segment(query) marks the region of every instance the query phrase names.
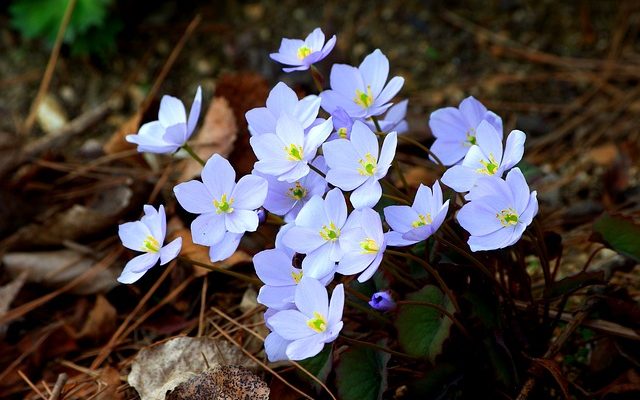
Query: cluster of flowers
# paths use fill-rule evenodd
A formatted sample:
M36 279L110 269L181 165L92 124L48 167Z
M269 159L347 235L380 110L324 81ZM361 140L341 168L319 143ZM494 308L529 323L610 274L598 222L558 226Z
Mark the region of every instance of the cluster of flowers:
M299 360L313 356L337 337L343 326L344 287L338 283L329 297L327 288L337 275L358 275L358 282L370 280L380 265L387 246L408 246L424 240L436 232L447 216L450 200L444 200L440 183L419 186L412 205L394 205L383 208L384 220L390 229L385 233L380 214L373 209L383 195L380 180L386 176L395 156L398 134L406 130L406 100L394 105L390 102L403 86L403 77L389 79L389 62L379 49L373 52L357 67L341 64L333 65L330 76L331 88L299 100L294 91L281 81L271 90L265 106L248 111L246 116L251 134L250 144L258 159L251 174L237 180L231 164L217 153L203 167L201 179L178 184L173 190L179 203L186 211L198 215L191 224L193 242L210 248L211 261L226 259L236 250L243 234L258 229L262 207L285 221L277 235L274 249L263 250L254 256L255 272L264 283L257 300L266 307L266 326L272 331L264 342L267 355L271 361L286 359ZM501 119L470 96L457 108L449 107L432 112L429 123L436 139L431 149L432 159L449 167L441 181L468 200L457 213L458 222L470 233L469 244L473 251L503 248L516 242L537 211L536 192L531 193L521 171L513 166L522 159L525 136L521 131L510 132L503 150ZM160 260L162 265L177 256L181 245L179 238L164 247L165 225L164 209L146 206L143 220L121 225L119 233L125 247L145 253L129 261L119 280L128 284L135 281ZM188 119L182 101L166 95L161 101L159 120L143 125L137 134L126 137L142 152L171 153L185 146L196 125L201 105L201 92L199 88ZM312 69L335 45L335 35L326 44L324 34L317 28L304 41L283 39L280 51L270 57L285 65L284 72ZM373 296L370 306L383 311L394 307L393 301L386 291ZM295 260L304 254L301 265Z

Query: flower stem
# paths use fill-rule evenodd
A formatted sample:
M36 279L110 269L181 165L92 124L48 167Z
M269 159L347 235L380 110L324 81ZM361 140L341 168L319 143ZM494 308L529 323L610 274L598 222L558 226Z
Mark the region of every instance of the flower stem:
M308 163L309 168L318 174L322 177L326 179L326 174L324 173L316 167L314 166L310 163Z
M345 341L351 344L364 346L390 354L395 356L412 360L417 360L421 358L413 356L408 354L395 351L379 345L373 343L367 342L352 338L342 335L338 336Z
M389 199L396 201L405 205L410 205L411 203L404 199L400 197L383 193L382 196Z
M378 134L386 135L386 133L382 131L382 130L377 117L376 116L372 116L370 117L372 121L373 122Z
M205 161L201 159L187 143L185 143L182 147L192 158L202 166L206 165L205 164Z
M185 262L216 272L222 273L235 278L240 279L253 284L261 286L263 283L259 279L255 278L236 272L218 266L197 261L183 256L179 256L178 259Z
M320 93L324 90L323 85L324 87L324 78L321 72L313 65L311 65L310 69L311 75L317 90L319 94Z

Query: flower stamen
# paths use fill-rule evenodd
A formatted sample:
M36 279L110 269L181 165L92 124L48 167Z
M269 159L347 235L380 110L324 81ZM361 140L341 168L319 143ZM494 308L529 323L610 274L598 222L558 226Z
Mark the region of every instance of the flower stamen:
M494 175L497 171L499 167L499 166L492 153L490 153L489 156L489 161L482 160L478 161L485 167L476 169L476 172L481 174L490 175Z
M364 159L357 160L361 167L357 169L359 174L365 176L373 176L377 169L377 164L376 160L370 153L366 153Z
M295 283L298 284L302 278L303 276L303 272L302 270L298 271L299 272L293 271L292 270L291 275Z
M320 333L324 332L327 328L327 322L324 316L318 312L313 312L314 318L310 319L307 321L307 325L314 331L318 333Z
M418 215L418 219L412 222L411 224L413 228L417 228L423 226L430 225L432 222L432 218L429 212L425 215L421 214Z
M295 182L294 186L289 188L287 192L287 196L294 200L299 201L305 198L307 194L308 193L306 188L302 186L299 182Z
M379 247L378 243L374 240L370 238L367 238L361 242L360 243L360 247L362 248L362 252L363 254L370 253L376 253L379 251Z
M219 214L225 213L229 213L233 212L234 208L232 207L231 207L235 199L231 198L227 199L227 195L223 194L220 199L219 201L214 199L213 203L216 208L216 213Z
M366 93L356 88L356 94L353 101L364 109L369 108L373 104L374 100L370 85L367 85Z
M288 160L293 161L302 161L303 159L303 150L302 146L297 145L293 144L288 145L290 146L285 147L285 151L287 152L287 156Z
M312 53L312 50L306 45L304 45L297 49L297 56L299 60L302 60L308 56Z
M159 252L160 248L160 245L157 239L151 235L148 235L144 240L142 245L141 250L147 252L155 253Z
M335 242L333 241L339 240L338 239L340 235L340 231L333 222L331 222L328 227L324 225L319 233L322 238L326 241L330 241Z
M512 208L507 208L509 209L504 209L499 213L496 214L496 216L500 222L502 226L509 227L507 226L512 226L517 224L519 220L517 212Z

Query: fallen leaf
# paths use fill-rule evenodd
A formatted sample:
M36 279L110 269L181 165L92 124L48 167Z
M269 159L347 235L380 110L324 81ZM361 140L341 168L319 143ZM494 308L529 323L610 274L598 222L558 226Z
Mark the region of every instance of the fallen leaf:
M268 385L259 377L249 370L243 367L231 365L220 365L191 378L177 386L173 391L166 395L166 400L221 400L232 399L255 400L268 400L270 392Z
M135 144L130 143L125 140L126 135L135 133L138 131L142 117L142 113L137 112L127 120L119 128L109 139L105 144L103 148L105 154L114 154L133 149L136 147Z
M42 284L49 287L62 287L92 267L97 261L73 250L57 250L59 251L35 252L21 252L7 253L1 259L8 273L15 277L25 272L28 273L27 281ZM120 272L120 267L100 271L93 279L71 289L70 293L81 294L88 294L106 292L118 284L116 279Z
M125 392L118 390L121 385L120 373L115 368L107 367L100 371L100 374L98 378L99 388L98 387L99 393L95 398L97 400L121 400L125 399Z
M80 332L76 335L76 339L88 339L97 341L103 338L110 337L117 327L116 325L117 311L103 295L99 294L96 298L94 306L89 313L85 322Z
M211 367L227 365L254 366L253 362L249 359L237 348L226 341L205 337L196 338L183 336L174 338L145 348L139 351L133 361L128 379L129 384L136 389L142 400L163 400L167 391L171 391L181 383Z
M28 275L26 271L23 271L11 282L4 286L0 287L0 316L4 315L8 310L11 303L15 298L18 293L24 284ZM7 325L0 325L0 339L2 339L6 333Z
M190 145L202 160L206 160L216 153L226 157L232 152L238 132L238 128L234 114L227 100L221 97L215 97L211 103L205 116L202 126L192 140ZM184 181L192 179L200 175L203 166L190 158L183 161L181 166L182 170L179 180Z

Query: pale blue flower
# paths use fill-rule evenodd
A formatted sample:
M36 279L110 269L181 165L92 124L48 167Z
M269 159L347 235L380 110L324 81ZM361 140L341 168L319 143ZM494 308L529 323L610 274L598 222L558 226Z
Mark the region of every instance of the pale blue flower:
M367 281L377 270L382 260L384 252L386 248L386 240L384 235L380 216L377 212L370 208L366 208L361 210L356 210L349 216L349 220L353 220L353 228L345 227L342 237L341 246L344 250L344 254L339 261L336 272L345 275L361 274L357 278L360 283Z
M347 208L343 194L337 187L327 193L324 200L319 196L312 197L303 207L296 218L294 224L284 235L282 240L285 245L299 253L306 254L302 266L307 276L318 279L323 277L335 271L335 263L341 260L343 253L341 246L342 241L341 232L347 221Z
M389 291L381 291L373 294L370 301L368 303L371 307L379 311L390 311L396 308L396 304L391 295Z
M139 279L160 260L160 265L164 265L175 258L178 254L181 248L182 242L182 238L178 237L168 244L163 246L166 233L166 217L163 205L160 205L158 210L149 205L144 205L144 211L145 215L138 221L125 223L119 226L118 234L124 246L132 250L145 252L144 254L137 256L129 261L120 275L117 280L122 283L133 283Z
M256 230L259 222L256 210L262 206L267 194L267 182L259 176L249 175L242 177L236 184L235 180L236 174L229 162L218 154L214 154L207 162L202 171L202 182L194 180L179 184L173 189L179 203L186 211L196 214L200 214L191 224L192 237L194 243L211 247L210 256L212 261L219 261L228 257L235 251L243 234L248 231L252 232Z
M305 40L283 38L278 52L270 54L271 59L282 64L293 66L283 68L284 72L300 71L309 69L311 65L325 58L331 52L335 45L336 41L336 36L331 37L325 44L325 36L320 28L316 28L313 32L308 35Z
M286 346L286 355L291 360L302 360L316 355L322 350L325 344L334 341L343 327L342 317L344 305L344 289L342 283L336 286L329 301L327 291L323 284L317 280L305 276L297 286L295 292L295 303L296 309L279 311L267 320L273 331L283 339L291 342Z
M390 101L400 90L404 83L404 79L400 77L394 77L387 83L389 64L387 57L377 48L373 53L367 55L358 68L344 64L337 64L333 65L330 76L331 89L323 91L320 95L322 99L322 108L332 114L339 106L343 109L353 118L366 118L381 115L391 107Z
M276 177L270 175L258 173L256 170L256 174L266 179L268 183L268 193L263 206L270 212L277 215L283 216L285 222L292 222L296 217L300 210L309 199L315 195L322 196L327 191L328 187L324 178L316 172L312 170L304 177L294 182L279 181ZM326 172L326 165L322 156L318 156L312 164L321 171Z
M249 110L245 115L251 135L258 135L276 132L276 123L282 113L288 113L298 121L305 131L316 121L321 101L319 97L314 95L308 95L299 101L296 93L283 82L279 82L270 92L266 102L266 107L260 107Z
M464 192L469 191L481 176L495 176L500 178L507 171L517 164L522 158L524 151L524 144L526 137L523 131L515 130L508 135L503 153L502 135L487 121L483 121L477 126L476 143L469 150L460 165L454 165L445 172L442 178L443 183L458 192Z
M337 107L331 114L333 122L334 131L327 140L332 140L341 138L344 139L349 139L351 131L354 121L341 107Z
M202 97L201 88L198 87L189 115L188 120L183 102L174 97L166 95L162 97L158 115L158 120L147 123L141 126L137 134L126 135L126 140L131 143L138 144L138 152L161 153L174 153L187 142L193 133L198 120L201 108Z
M397 144L397 135L394 131L386 135L380 153L377 136L363 123L357 120L353 126L350 140L344 139L337 139L323 144L323 153L329 169L326 178L327 182L346 191L353 191L350 197L351 204L357 209L374 206L379 200L382 195L382 189L379 180L386 176L395 155Z
M269 318L281 310L279 310L268 308L264 313L265 326L271 331L264 340L264 344L265 352L269 361L272 362L287 360L286 349L288 345L293 341L287 340L273 331L273 327L269 324ZM291 308L295 308L295 304L291 302Z
M261 173L274 176L281 181L294 182L301 179L309 173L310 169L308 164L315 158L318 148L327 138L331 132L332 128L331 118L311 128L306 135L299 121L285 112L281 114L277 121L275 133L262 134L251 137L250 143L259 161L254 164L255 170Z
M385 115L378 120L378 123L382 132L387 132L394 131L399 134L407 132L409 128L407 121L405 120L408 104L408 100L403 100L389 108ZM365 121L371 130L375 132L377 128L372 120L369 119Z
M457 215L458 223L471 234L468 243L472 251L489 250L504 248L517 242L538 211L537 195L536 191L531 192L522 173L519 168L514 168L507 174L506 181L495 176L480 178L467 197L470 201L461 208Z
M436 140L432 145L431 150L445 166L454 165L464 158L471 146L476 144L476 131L479 124L483 121L489 122L499 134L501 140L503 130L501 117L490 111L472 96L469 96L460 103L459 107L447 107L439 109L430 114L429 126Z
M388 246L407 246L425 240L434 233L436 232L445 219L448 210L449 200L443 203L443 197L441 188L437 180L433 186L433 190L426 186L421 184L417 192L412 206L389 206L384 209L385 220L392 229L385 234Z

